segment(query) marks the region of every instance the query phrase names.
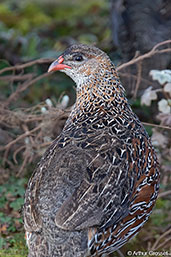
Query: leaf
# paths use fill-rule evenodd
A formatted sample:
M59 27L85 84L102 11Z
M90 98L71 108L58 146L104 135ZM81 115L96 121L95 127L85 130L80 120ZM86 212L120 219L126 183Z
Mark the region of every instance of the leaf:
M149 105L151 105L151 101L154 100L158 99L157 98L157 95L156 90L152 90L152 87L151 86L146 89L141 97L141 105L151 106Z
M7 231L7 226L8 225L4 224L0 227L0 233L3 233Z
M68 95L64 95L62 98L61 103L60 103L62 107L62 108L66 108L68 106L69 100L69 96Z
M21 198L19 198L17 199L11 203L10 202L10 207L14 209L15 210L19 210L23 204L24 202L25 201Z
M168 112L168 115L171 111L171 107L169 105L169 101L165 99L161 99L158 103L158 108L160 112L167 114Z
M153 133L151 138L153 145L158 147L165 148L167 146L168 142L167 136L166 138L161 132L160 132L155 129L152 129Z
M10 223L12 219L11 217L4 215L6 214L0 213L0 223Z
M159 113L156 117L157 119L161 121L162 125L168 126L171 127L171 115L169 114Z
M153 80L156 80L162 85L167 82L171 83L171 70L160 70L162 71L158 70L152 70L150 71L150 75L151 75Z
M164 87L164 90L165 92L170 94L171 97L171 83L167 83Z
M0 238L0 249L2 249L5 244L5 239L1 237Z

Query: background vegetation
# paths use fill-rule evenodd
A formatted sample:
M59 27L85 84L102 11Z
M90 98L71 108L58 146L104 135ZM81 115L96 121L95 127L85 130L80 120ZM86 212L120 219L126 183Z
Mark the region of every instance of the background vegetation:
M69 45L76 42L95 44L107 52L116 65L132 107L144 124L151 137L157 152L161 167L161 183L160 194L155 208L148 222L137 236L112 256L126 256L126 251L169 251L171 247L171 229L170 225L171 209L170 199L171 195L170 185L171 157L170 139L171 119L171 71L169 70L171 62L171 41L166 33L170 21L168 13L171 8L166 1L153 1L161 4L157 10L152 7L140 5L142 14L144 9L150 18L148 33L150 34L157 18L158 30L163 26L159 37L149 46L148 41L142 46L139 42L139 36L133 26L136 20L127 19L127 40L123 40L124 35L120 32L124 32L123 23L119 21L128 16L133 7L139 8L136 1L78 0L33 0L6 0L0 2L0 133L0 256L27 256L21 211L25 189L29 178L36 164L47 147L60 132L67 118L75 98L75 94L72 81L63 74L54 74L49 77L47 73L48 65ZM138 22L139 26L137 31L141 31L142 23ZM147 35L145 30L141 37L140 41ZM160 12L162 17L157 16L155 12ZM131 49L130 45L135 45Z

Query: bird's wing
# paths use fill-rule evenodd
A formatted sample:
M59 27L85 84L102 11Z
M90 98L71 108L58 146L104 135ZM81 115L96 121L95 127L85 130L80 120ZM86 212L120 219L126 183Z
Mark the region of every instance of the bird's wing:
M94 226L99 226L103 227L110 226L110 224L119 220L128 215L129 202L130 196L133 192L136 178L136 160L134 164L128 161L129 157L129 149L127 149L125 144L121 144L121 142L116 140L112 142L106 142L107 137L99 136L99 141L94 139L94 143L84 145L87 155L88 163L83 162L80 172L84 173L78 187L76 187L72 194L65 200L57 212L55 222L57 226L67 230L78 230ZM82 158L78 153L77 160ZM99 151L93 151L97 147ZM72 164L69 172L72 172Z

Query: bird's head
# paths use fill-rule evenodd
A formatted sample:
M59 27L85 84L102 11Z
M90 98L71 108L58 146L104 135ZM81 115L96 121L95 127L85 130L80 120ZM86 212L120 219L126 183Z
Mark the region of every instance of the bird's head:
M76 44L78 45L73 45L66 49L66 51L56 60L51 64L49 68L48 72L59 70L65 73L74 80L77 85L78 86L82 84L84 84L88 81L92 80L92 77L97 77L103 74L111 64L111 62L109 58L106 53L105 53L101 50L93 46L89 46L84 44Z

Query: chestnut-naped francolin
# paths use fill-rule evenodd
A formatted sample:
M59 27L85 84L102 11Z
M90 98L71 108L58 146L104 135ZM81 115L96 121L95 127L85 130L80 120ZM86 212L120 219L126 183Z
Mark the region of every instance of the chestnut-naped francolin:
M70 47L55 61L49 66L49 72L59 70L65 73L76 82L76 102L64 127L59 137L57 137L45 153L28 183L23 210L27 244L29 249L28 257L66 257L105 256L121 247L139 231L147 220L153 208L158 194L159 184L159 172L157 158L149 137L143 126L132 110L129 104L115 68L107 54L95 47L82 44L77 44Z

